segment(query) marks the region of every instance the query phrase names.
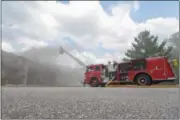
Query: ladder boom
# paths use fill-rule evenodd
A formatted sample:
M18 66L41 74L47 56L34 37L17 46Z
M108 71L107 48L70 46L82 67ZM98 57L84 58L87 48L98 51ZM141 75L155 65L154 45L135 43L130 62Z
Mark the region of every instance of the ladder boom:
M60 54L66 53L68 55L82 66L84 67L88 66L76 57L71 54L61 47L60 48L60 52L59 50Z

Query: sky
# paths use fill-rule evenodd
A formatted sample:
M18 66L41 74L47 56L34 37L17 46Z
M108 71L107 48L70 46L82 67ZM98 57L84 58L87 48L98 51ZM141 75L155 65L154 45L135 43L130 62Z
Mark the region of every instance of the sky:
M57 51L60 45L69 52L87 64L98 63L107 63L108 60L113 60L120 61L124 56L125 51L130 48L134 38L141 30L150 30L152 34L159 36L159 42L169 37L173 33L179 31L179 5L178 1L69 1L25 1L3 1L2 4L2 45L2 49L6 51L15 53L20 52L28 53L32 51L42 51L40 52L33 52L35 56L41 58L42 53L46 55L44 59L48 60L53 57L55 63L72 66L77 66L76 62L66 55L59 56Z

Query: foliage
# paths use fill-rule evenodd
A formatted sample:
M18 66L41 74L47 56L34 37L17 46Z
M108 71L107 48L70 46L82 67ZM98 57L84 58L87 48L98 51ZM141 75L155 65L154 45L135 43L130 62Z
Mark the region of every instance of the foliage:
M132 48L127 50L125 54L126 56L127 57L122 60L126 61L132 59L145 58L149 57L164 56L170 57L170 52L171 52L173 47L169 46L171 47L166 47L166 43L168 42L165 41L161 42L160 46L158 43L158 37L153 35L151 35L149 31L145 30L145 31L140 32L137 37L134 38L134 43L132 43Z
M171 59L175 59L174 58L178 60L179 62L179 55L180 47L179 49L180 43L180 39L179 32L175 32L177 33L172 34L168 40L168 42L172 44L173 45L173 49L171 53ZM179 77L179 66L175 68L176 75ZM176 81L174 82L179 83L179 80L176 80L178 81Z

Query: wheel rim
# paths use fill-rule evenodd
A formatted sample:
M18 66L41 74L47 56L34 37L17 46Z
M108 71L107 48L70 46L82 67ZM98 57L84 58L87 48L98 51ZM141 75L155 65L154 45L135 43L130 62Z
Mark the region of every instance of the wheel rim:
M91 85L92 87L93 85L93 87L97 85L97 81L96 80L92 80Z
M146 85L147 83L147 78L145 77L141 77L138 79L138 83L141 85Z

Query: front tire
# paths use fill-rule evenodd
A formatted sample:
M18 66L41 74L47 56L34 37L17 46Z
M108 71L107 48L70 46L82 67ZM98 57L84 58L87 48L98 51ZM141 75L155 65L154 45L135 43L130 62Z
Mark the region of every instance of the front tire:
M91 87L98 87L99 85L99 81L96 79L92 79L91 81L91 85L90 83Z
M142 75L138 75L136 79L136 82L137 84L143 86L152 84L151 83L151 78L148 76L144 74L140 74Z

